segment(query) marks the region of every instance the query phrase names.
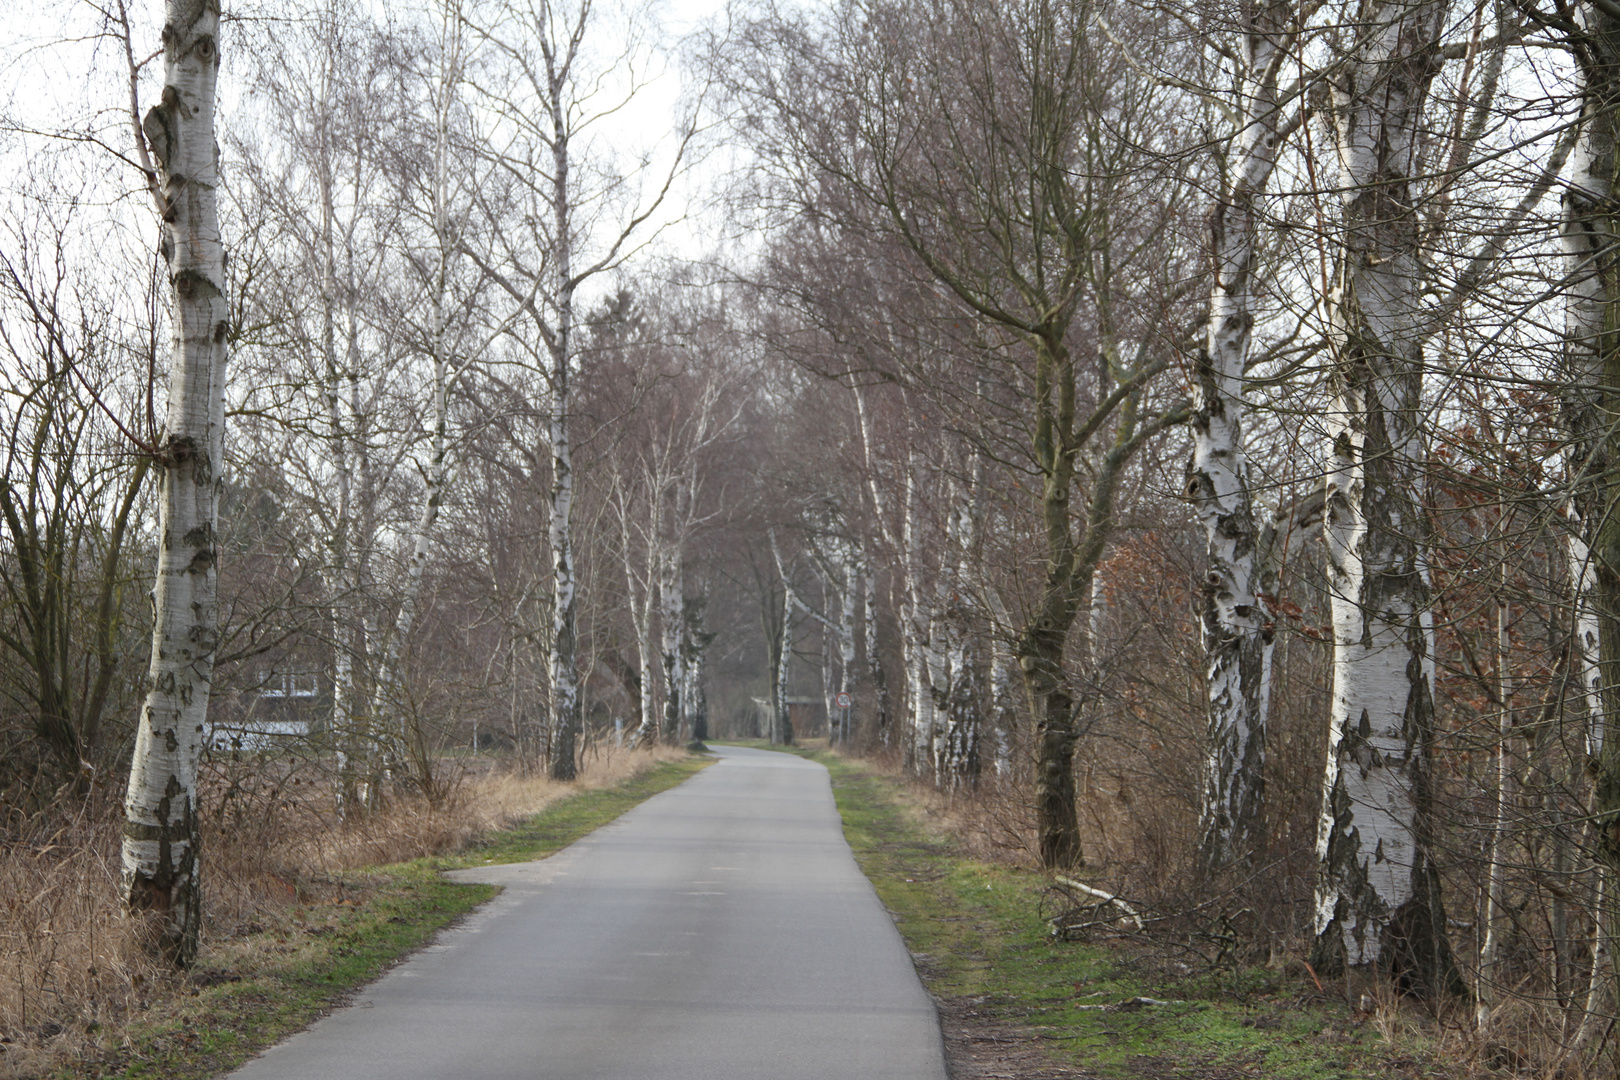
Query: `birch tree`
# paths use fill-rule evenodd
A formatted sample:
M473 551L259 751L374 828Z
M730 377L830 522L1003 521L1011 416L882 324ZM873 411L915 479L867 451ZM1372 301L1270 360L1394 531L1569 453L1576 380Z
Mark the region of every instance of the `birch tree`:
M1231 136L1225 151L1220 193L1210 214L1211 273L1209 322L1196 367L1196 400L1191 420L1194 446L1186 488L1207 536L1207 571L1199 602L1207 676L1208 759L1205 768L1200 830L1203 860L1214 867L1248 855L1259 844L1273 635L1263 597L1267 553L1257 515L1244 439L1247 372L1255 323L1254 278L1263 218L1261 204L1292 119L1280 85L1307 13L1290 4L1274 3L1242 7L1243 23L1218 46L1234 67Z
M327 724L337 764L339 813L376 801L390 740L374 721L379 653L379 550L394 526L386 509L401 465L411 450L410 439L396 436L391 407L413 397L414 382L407 374L410 317L389 303L391 281L410 272L395 259L409 198L399 188L399 161L417 128L399 41L345 0L325 0L271 33L277 60L258 65L243 104L244 119L275 120L274 124L243 123L230 142L238 183L238 211L261 211L257 238L272 254L247 302L280 339L263 362L280 377L280 385L248 387L246 405L255 417L313 437L294 440L284 467L300 476L301 507L322 526L329 627L331 711Z
M202 911L197 812L197 764L204 737L218 632L216 602L218 506L223 476L225 345L229 331L224 252L217 215L218 155L214 121L219 64L219 6L212 0L168 0L163 31L164 83L160 99L142 118L139 157L153 179L162 222L161 249L172 290L170 312L173 338L164 429L158 459L160 552L153 594L155 616L148 690L139 721L126 800L122 858L125 899L132 913L152 917L156 948L173 963L188 967L198 953Z
M645 165L633 178L618 174L612 161L586 156L590 139L644 87L636 81L646 53L632 32L619 56L598 53L607 32L595 29L596 15L590 0L573 4L514 0L469 15L471 31L500 62L476 85L481 107L500 120L486 149L491 165L506 180L506 204L489 203L494 216L485 238L468 253L508 299L507 339L527 356L544 384L550 475L547 530L552 588L552 617L548 669L552 777L569 781L576 776L576 738L581 722L578 613L579 585L574 522L576 479L572 436L579 362L575 306L582 284L623 263L668 193L693 132L689 124L681 132L662 172Z
M1421 297L1422 223L1414 209L1428 89L1439 69L1446 0L1400 0L1362 5L1356 22L1369 28L1350 41L1343 65L1328 79L1324 115L1339 174L1337 265L1325 302L1333 364L1325 531L1334 627L1333 713L1318 835L1314 965L1323 974L1382 966L1412 988L1430 992L1461 988L1448 940L1434 849L1431 760L1435 721L1426 515L1423 496Z
M1620 870L1620 616L1620 516L1614 512L1620 485L1620 431L1613 420L1620 408L1616 378L1620 341L1616 336L1616 313L1620 311L1620 266L1614 237L1619 227L1612 203L1617 151L1616 110L1620 105L1620 14L1609 4L1586 2L1572 7L1573 20L1563 27L1574 52L1577 76L1578 134L1564 174L1562 237L1565 255L1563 373L1570 502L1569 562L1574 604L1574 638L1593 786L1591 811L1600 867L1591 984L1575 1043L1580 1046L1590 1038L1603 994L1601 982L1606 964L1612 968L1612 944L1620 928L1616 883Z

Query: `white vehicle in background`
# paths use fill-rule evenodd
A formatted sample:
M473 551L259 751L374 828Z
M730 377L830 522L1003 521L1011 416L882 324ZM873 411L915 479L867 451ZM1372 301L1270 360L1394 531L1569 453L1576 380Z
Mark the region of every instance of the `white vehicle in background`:
M314 673L292 672L274 672L269 675L258 690L246 696L245 708L239 718L211 722L207 746L212 751L264 750L306 739L311 733L310 717L318 710L321 697L319 679Z

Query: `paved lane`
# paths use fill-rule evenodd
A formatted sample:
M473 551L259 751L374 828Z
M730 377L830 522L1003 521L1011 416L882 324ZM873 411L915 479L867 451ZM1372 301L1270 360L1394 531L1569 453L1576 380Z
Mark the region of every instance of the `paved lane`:
M454 872L459 879L503 884L501 897L359 995L357 1001L232 1074L246 1080L945 1080L938 1019L899 936L844 841L825 769L795 756L719 747L722 761L545 861Z

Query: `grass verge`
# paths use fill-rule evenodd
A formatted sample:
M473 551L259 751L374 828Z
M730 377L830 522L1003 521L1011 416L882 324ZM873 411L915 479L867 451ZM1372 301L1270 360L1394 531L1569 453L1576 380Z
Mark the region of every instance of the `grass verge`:
M409 954L427 944L436 933L496 893L494 886L451 883L439 871L488 863L525 861L550 855L651 797L688 779L712 760L695 758L662 762L616 787L584 791L560 800L516 827L483 835L460 853L336 875L297 901L278 926L255 929L256 940L224 942L209 948L181 994L156 1001L148 1015L126 1027L115 1044L47 1074L60 1080L199 1080L225 1072L321 1016Z
M845 833L858 861L893 915L929 989L945 1008L948 1023L978 1024L982 1032L961 1035L961 1042L1005 1042L1008 1028L1050 1064L1110 1078L1173 1077L1206 1080L1257 1076L1317 1080L1359 1077L1437 1077L1449 1074L1434 1052L1432 1023L1394 1006L1363 1015L1324 997L1305 973L1256 967L1198 971L1174 961L1172 951L1053 941L1041 915L1051 910L1047 878L1038 872L976 861L957 854L948 838L932 831L903 782L823 751L793 749L829 767ZM958 1061L958 1075L1010 1075L999 1071L977 1072Z

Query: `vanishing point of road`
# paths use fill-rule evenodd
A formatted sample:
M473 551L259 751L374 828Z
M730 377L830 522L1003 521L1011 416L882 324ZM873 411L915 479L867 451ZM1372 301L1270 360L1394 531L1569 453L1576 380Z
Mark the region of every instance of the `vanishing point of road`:
M503 885L500 896L359 994L356 1000L232 1074L235 1080L937 1080L946 1076L939 1021L900 937L844 840L824 768L784 753L718 747L719 762L545 861L453 871L454 878Z

